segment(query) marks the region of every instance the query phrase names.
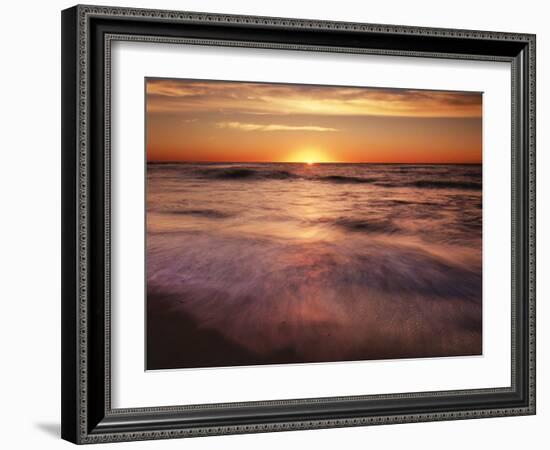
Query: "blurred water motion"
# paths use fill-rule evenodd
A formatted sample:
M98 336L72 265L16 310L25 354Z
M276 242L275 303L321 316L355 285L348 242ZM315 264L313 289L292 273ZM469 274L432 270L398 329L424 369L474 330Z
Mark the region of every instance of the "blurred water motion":
M177 163L147 164L147 363L148 369L315 362L481 354L482 259L481 250L482 226L481 165L263 164Z

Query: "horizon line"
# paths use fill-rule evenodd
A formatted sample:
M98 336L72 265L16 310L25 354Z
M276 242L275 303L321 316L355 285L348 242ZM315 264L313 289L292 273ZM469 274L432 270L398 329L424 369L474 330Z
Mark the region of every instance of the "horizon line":
M194 164L303 164L307 165L309 163L305 161L213 161L191 160L150 160L152 161L146 160L147 164ZM478 162L397 162L375 162L363 161L355 162L333 161L321 161L317 162L313 162L314 165L319 164L364 164L407 165L405 164L412 165L482 165L482 161Z

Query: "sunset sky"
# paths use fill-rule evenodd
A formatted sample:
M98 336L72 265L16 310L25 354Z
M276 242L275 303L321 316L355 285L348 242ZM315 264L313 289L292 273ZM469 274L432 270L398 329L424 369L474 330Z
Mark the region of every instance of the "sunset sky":
M147 161L271 162L480 163L482 154L482 93L353 87L347 87L239 82L163 79L146 79L146 94Z

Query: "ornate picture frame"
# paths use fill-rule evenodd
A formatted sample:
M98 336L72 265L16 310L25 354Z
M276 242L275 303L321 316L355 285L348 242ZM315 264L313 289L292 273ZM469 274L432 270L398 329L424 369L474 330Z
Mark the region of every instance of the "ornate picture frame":
M535 414L535 36L530 34L428 28L386 25L106 7L78 5L62 12L62 438L77 444L339 427L463 419ZM511 223L512 235L511 364L510 385L485 388L348 396L334 392L334 396L255 401L127 408L112 408L111 303L111 143L111 46L116 41L250 48L448 59L507 62L511 67Z

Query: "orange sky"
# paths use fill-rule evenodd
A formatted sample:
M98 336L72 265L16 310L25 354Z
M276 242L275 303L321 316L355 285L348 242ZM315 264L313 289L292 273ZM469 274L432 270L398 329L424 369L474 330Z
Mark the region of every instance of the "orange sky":
M327 162L480 163L482 142L482 93L373 88L167 79L146 79L147 161L294 162Z

